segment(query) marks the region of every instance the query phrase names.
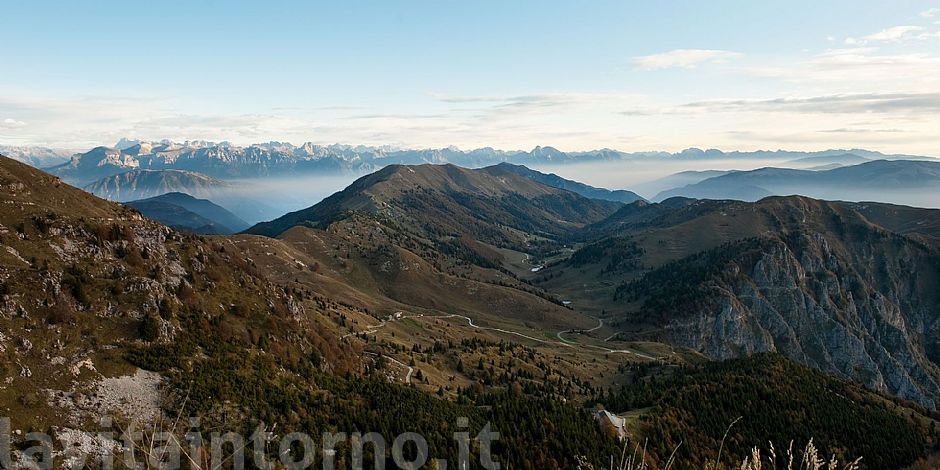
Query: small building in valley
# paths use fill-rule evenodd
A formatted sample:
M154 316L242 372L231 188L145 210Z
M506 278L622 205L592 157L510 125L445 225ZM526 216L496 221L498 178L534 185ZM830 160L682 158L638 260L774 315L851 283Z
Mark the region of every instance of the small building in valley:
M625 428L625 419L606 410L599 410L594 413L594 417L602 428L603 429L612 431L619 441L623 441L629 436Z

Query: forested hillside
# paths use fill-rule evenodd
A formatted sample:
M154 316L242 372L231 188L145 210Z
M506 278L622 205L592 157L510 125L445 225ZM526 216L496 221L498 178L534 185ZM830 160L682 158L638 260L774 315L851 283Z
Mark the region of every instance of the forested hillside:
M644 409L634 428L649 445L661 463L678 447L676 469L701 469L696 462L715 461L722 449L721 463L734 468L756 447L767 450L771 443L782 461L791 442L798 452L811 439L820 449L828 449L843 464L862 456L862 467L869 469L902 468L928 453L938 442L936 415L910 402L901 402L800 365L776 354L764 353L741 359L707 363L697 367L666 369L637 366L631 369L631 383L596 401L616 412Z

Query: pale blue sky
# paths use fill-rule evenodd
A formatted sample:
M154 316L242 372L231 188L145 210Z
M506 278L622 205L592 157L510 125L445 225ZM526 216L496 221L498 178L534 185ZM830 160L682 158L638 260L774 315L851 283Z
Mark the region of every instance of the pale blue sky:
M112 142L120 137L229 140L239 143L274 140L431 146L526 148L539 144L573 150L604 147L632 150L718 147L726 149L864 147L934 154L940 151L940 9L940 1L681 1L627 2L492 1L188 2L61 2L1 0L0 143L79 147Z

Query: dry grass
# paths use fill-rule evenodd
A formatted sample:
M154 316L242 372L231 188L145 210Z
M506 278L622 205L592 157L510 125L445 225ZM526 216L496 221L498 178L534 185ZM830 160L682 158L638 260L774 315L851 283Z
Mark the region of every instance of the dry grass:
M859 469L860 458L842 465L836 458L831 457L827 460L814 445L811 438L801 453L794 454L792 440L786 454L783 458L787 466L782 467L778 466L778 459L773 444L769 444L769 454L766 458L761 455L760 449L756 448L752 449L751 456L747 458L741 463L740 470L761 470L766 463L766 468L774 470L779 468L789 470L799 469L814 470L855 470ZM713 468L717 469L722 467L717 466L705 468Z
M858 470L861 457L851 462L842 464L834 457L826 458L810 439L802 451L794 451L794 444L791 440L785 455L778 457L777 452L772 442L768 443L769 447L767 455L763 455L760 448L752 448L751 455L745 458L736 469L742 470ZM653 468L647 460L646 441L641 448L637 441L632 451L628 453L629 444L624 446L618 465L611 458L611 470L652 470ZM721 456L724 449L725 440L730 430L741 418L739 417L729 425L722 439L716 460L704 462L701 467L705 470L731 470L735 468L721 463ZM682 444L681 442L673 451L661 469L670 470L676 463L676 455Z
M861 459L846 463L841 463L833 457L827 459L813 443L812 438L801 451L794 452L792 440L787 450L786 455L778 456L772 443L769 444L768 456L763 455L760 449L755 447L747 458L736 468L740 470L858 470ZM630 452L628 446L624 446L619 463L611 462L611 470L650 470L654 468L647 460L646 443L641 447L638 442ZM702 468L706 470L731 470L735 468L714 461L704 462ZM681 443L673 451L661 469L668 470L676 463L676 455Z

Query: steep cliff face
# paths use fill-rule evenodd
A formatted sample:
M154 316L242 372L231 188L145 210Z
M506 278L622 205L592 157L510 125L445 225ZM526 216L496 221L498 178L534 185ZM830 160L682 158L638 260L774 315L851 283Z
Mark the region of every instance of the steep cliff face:
M940 343L937 336L940 320L940 257L934 248L862 221L841 219L824 231L800 230L738 241L666 265L617 290L620 300L644 300L637 314L630 319L655 326L654 335L678 346L690 347L711 357L724 359L765 351L777 351L811 366L935 408L940 401Z

